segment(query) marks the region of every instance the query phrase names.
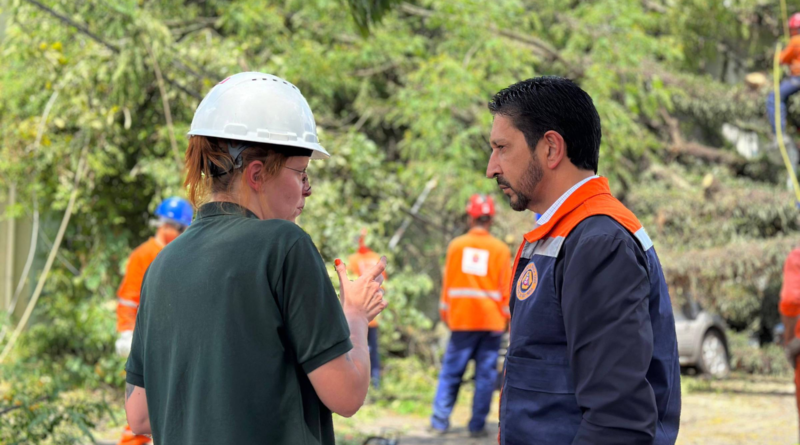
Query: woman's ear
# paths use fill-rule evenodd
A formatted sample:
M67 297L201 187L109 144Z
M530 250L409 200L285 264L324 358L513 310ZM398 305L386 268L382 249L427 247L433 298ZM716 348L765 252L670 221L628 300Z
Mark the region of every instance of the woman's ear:
M244 174L246 181L248 185L252 190L257 192L260 188L263 182L263 173L264 163L261 161L252 161L245 169Z

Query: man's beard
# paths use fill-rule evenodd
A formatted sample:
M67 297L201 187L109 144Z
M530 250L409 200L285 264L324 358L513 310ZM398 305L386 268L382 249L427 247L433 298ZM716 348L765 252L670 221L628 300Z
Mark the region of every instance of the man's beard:
M531 197L536 187L543 177L543 169L534 156L529 164L527 169L520 180L519 189L513 188L509 182L503 177L499 175L495 177L498 184L507 187L513 194L508 197L511 208L516 211L523 211L527 209L531 200Z

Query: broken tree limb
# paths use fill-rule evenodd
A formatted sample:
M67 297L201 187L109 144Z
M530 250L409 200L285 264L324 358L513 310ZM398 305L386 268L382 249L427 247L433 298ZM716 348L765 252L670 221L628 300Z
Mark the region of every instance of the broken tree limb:
M668 149L672 157L685 156L689 156L703 160L710 163L721 164L731 167L737 168L746 163L745 159L737 154L720 149L711 147L692 141L685 141L679 127L679 121L662 108L661 113L662 118L666 124L667 128L672 144Z
M673 144L669 149L670 153L676 156L689 156L700 159L709 163L720 164L736 168L747 162L744 158L734 153L711 147L706 146L695 142L686 142L682 144Z
M432 190L437 186L437 178L433 177L426 185L424 189L415 202L410 211L411 215L416 215ZM409 225L411 224L412 216L407 216L402 223L400 228L395 233L391 239L388 246L390 250L394 250L402 238Z

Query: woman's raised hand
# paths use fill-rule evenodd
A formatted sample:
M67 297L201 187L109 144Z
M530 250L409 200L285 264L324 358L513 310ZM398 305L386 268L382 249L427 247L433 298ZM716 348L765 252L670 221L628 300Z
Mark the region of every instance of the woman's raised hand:
M345 312L349 311L365 317L371 322L388 304L384 298L384 292L381 286L383 282L383 274L388 260L383 256L376 264L354 281L350 281L347 276L346 265L337 258L335 262L335 269L340 279L340 294L343 308Z

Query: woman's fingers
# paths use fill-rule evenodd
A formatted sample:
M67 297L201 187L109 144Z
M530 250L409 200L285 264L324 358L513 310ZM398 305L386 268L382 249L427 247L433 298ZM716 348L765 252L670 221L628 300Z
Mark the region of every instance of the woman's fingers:
M346 270L346 266L341 260L337 258L334 263L335 265L335 269L339 278L340 296L343 304L345 300L345 282L349 281Z
M370 281L377 280L378 276L382 276L383 273L386 267L387 262L387 258L383 255L378 262L364 275Z

